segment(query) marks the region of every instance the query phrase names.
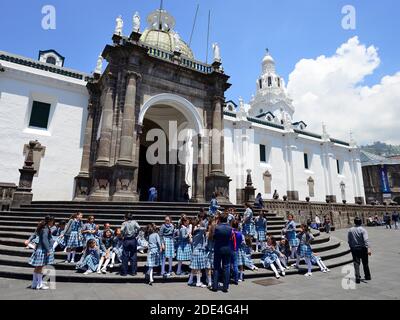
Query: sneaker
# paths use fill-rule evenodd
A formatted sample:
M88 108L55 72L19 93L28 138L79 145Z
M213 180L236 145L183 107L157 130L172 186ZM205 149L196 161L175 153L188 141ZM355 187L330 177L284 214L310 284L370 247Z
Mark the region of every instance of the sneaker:
M110 266L111 269L115 267L114 266L112 263Z
M312 275L312 273L308 273L308 272L303 276L307 277L311 277Z
M326 268L326 271L329 272L330 272L330 269Z
M275 275L276 279L280 279L280 275L278 274Z
M93 271L89 270L87 270L84 274L84 275L88 275L93 273Z
M43 284L39 287L38 285L36 288L36 290L49 290L49 287L47 285Z
M243 282L243 280L241 279L239 279L238 282Z
M69 260L65 260L64 262L65 264L69 264L70 263Z
M196 283L196 287L202 288L206 288L207 286L202 283Z
M97 274L101 274L101 270L97 270Z
M253 271L258 271L260 269L258 267L254 266L253 269Z
M282 269L281 274L284 278L286 274L285 275L285 270L283 270Z
M101 273L106 274L107 274L107 270L104 268L102 268L101 271Z
M151 287L153 285L154 281L155 280L149 281L148 285L149 284Z
M142 254L144 254L144 251L142 250L137 251Z
M327 270L325 269L321 271L324 273L327 273Z

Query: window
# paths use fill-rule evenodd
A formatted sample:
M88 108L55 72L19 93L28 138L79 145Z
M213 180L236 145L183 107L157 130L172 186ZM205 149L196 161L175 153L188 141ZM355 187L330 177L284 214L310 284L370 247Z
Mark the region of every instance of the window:
M308 171L309 167L309 161L308 154L306 153L304 153L304 165L305 169L307 169Z
M56 61L55 57L51 56L49 56L48 58L47 56L46 63L50 64L55 65L56 65Z
M281 85L281 83L280 78L277 78L278 87L282 86Z
M48 128L48 124L51 105L50 104L36 101L33 101L31 114L30 117L29 126L39 128L46 129Z
M266 146L264 145L260 145L260 162L266 162Z
M340 162L341 161L337 159L337 172L338 174L342 174L342 167Z
M272 78L270 77L268 77L268 87L271 87L272 85Z
M262 79L259 79L259 86L261 90L262 88Z

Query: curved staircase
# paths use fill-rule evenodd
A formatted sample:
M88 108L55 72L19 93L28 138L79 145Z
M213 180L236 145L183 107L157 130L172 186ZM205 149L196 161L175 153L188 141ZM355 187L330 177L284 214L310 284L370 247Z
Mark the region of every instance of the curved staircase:
M183 213L191 217L197 215L201 208L207 207L207 204L179 203L90 203L68 202L33 202L32 204L7 212L0 212L0 277L30 280L32 275L32 268L28 264L28 260L33 250L25 249L24 242L34 231L38 223L45 215L51 215L55 217L56 221L65 220L72 214L79 211L86 217L93 214L96 218L96 223L101 226L107 222L111 224L112 228L120 227L124 216L128 212L132 213L135 219L143 227L150 223L161 225L166 215L170 215L175 223ZM100 275L94 274L86 276L76 271L74 265L64 263L67 254L61 252L56 252L55 257L56 280L62 282L84 282L113 283L140 282L144 281L143 273L146 269L146 255L138 254L138 275L134 277L121 277L117 274L119 269L118 265L106 275ZM312 245L313 249L323 260L329 269L347 264L352 261L347 244L329 235L314 231L315 240ZM245 270L245 278L257 278L274 276L273 272L262 267L260 253L253 253L253 260L259 269L258 271ZM284 225L284 219L274 214L269 214L266 216L268 223L268 233L278 238ZM173 276L162 281L187 281L187 276ZM301 273L305 270L289 269L286 275ZM240 206L234 206L240 212L245 210ZM161 276L155 276L155 280L160 280ZM188 266L183 269L188 271ZM315 272L319 269L314 267ZM80 259L78 254L76 259Z

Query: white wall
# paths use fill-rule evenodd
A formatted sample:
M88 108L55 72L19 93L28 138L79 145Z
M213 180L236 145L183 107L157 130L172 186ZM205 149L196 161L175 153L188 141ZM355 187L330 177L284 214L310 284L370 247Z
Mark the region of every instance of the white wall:
M299 192L299 200L305 200L309 195L308 179L312 177L314 181L314 190L315 196L311 198L311 201L325 202L326 195L335 195L338 202L342 201L340 183L345 183L346 199L349 203L353 203L356 196L364 196L358 150L353 148L330 143L322 144L322 140L292 133L288 134L281 130L246 121L236 121L233 117L225 116L225 129L229 131L242 128L254 128L254 137L253 142L250 146L242 148L241 153L237 145L237 141L232 139L233 133L225 135L225 159L238 158L243 157L243 165L227 164L225 170L227 174L232 180L230 184L230 201L236 204L236 189L245 188L246 169L251 169L253 184L256 189L256 194L260 192L265 199L271 199L275 188L281 197L291 190L290 183L290 165L287 166L285 158L285 149L287 144L292 151L293 178L294 190ZM263 175L268 170L272 176L272 189L270 194L265 194ZM267 163L260 163L259 144L265 145L267 150ZM330 172L330 181L328 172L324 166L324 154L329 154ZM309 154L309 170L304 169L304 152ZM340 159L343 169L339 175L337 171L336 159ZM355 161L356 172L352 175L351 162ZM357 182L359 186L357 191Z
M12 63L2 62L7 71L0 73L0 129L2 140L0 144L0 181L18 183L19 177L19 170L23 165L24 161L23 148L31 140L37 140L46 147L45 154L41 161L38 176L33 179L33 188L34 200L71 200L73 196L74 177L79 173L82 153L84 126L86 125L88 96L84 81L76 80L47 72L17 65ZM48 131L32 129L28 128L31 104L34 99L52 104Z

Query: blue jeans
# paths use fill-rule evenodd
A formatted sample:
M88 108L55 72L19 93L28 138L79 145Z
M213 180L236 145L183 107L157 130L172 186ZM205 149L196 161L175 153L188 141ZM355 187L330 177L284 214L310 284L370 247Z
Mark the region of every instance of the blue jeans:
M122 276L129 274L127 273L134 274L137 272L137 242L136 238L133 238L129 239L125 239L123 242L123 246L122 261L121 268L120 272ZM129 267L129 263L130 261L130 265Z
M232 256L230 248L223 248L215 250L214 255L214 268L213 281L212 286L213 290L218 290L219 274L224 273L223 278L223 288L224 290L228 290L229 286L230 276L230 270L231 256Z

